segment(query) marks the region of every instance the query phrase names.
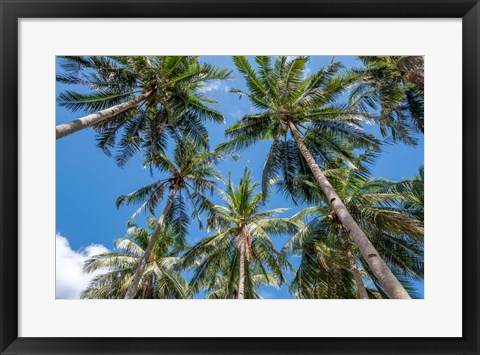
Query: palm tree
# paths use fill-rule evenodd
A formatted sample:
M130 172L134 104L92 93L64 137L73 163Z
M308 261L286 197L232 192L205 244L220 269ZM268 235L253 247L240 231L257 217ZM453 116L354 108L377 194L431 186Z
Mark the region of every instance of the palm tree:
M263 111L258 114L244 116L239 122L226 130L226 136L231 140L219 146L219 151L234 151L246 148L261 140L274 140L263 169L262 188L266 191L269 181L280 171L284 176L293 179L295 168L289 161L289 157L299 157L298 151L313 174L317 183L324 193L336 214L349 233L378 279L391 298L410 298L407 292L388 267L370 241L354 219L337 193L319 167L316 161L332 155L341 157L348 161L345 146L372 149L377 143L373 136L361 132L361 124L369 115L359 113L356 106L339 105L334 102L357 77L338 76L339 63L333 63L328 67L305 77L305 68L308 57L298 57L290 61L285 56L277 57L273 66L269 57L263 56L255 58L259 68L256 72L245 57L233 57L236 66L245 79L249 92L233 90L243 96L247 96L255 108ZM292 135L294 142L288 139L288 133Z
M349 99L352 104L357 104L365 110L380 110L379 121L382 135L386 136L389 128L393 139L409 144L416 144L416 140L411 137L412 132L418 131L423 133L424 127L424 102L423 79L423 57L407 56L361 56L359 57L365 68L351 71L357 73L358 79L351 91Z
M230 177L225 192L220 193L226 205L215 205L209 217L209 225L215 227L216 233L200 241L185 253L184 258L185 267L194 267L195 271L189 285L191 292L195 293L202 289L210 290L212 295L238 299L251 298L258 298L257 288L263 284L274 285L279 285L286 281L282 272L290 267L289 263L284 255L276 251L269 235L276 235L293 232L297 229L296 224L284 218L274 218L273 216L286 210L281 208L261 212L262 193L254 191L258 185L251 182L251 172L246 168L236 190Z
M161 153L157 153L152 161L147 161L146 164L153 165L160 170L170 175L129 194L120 196L116 202L118 208L124 204L128 205L142 203L139 209L134 213L133 218L147 208L153 215L165 192L169 191L167 200L151 238L150 242L138 266L134 276L125 296L126 299L133 298L137 292L139 283L155 244L161 232L164 221L180 235L186 235L190 218L187 212L187 199L190 203L193 218L197 218L201 227L200 214L209 207L209 202L205 193L212 194L217 180L222 181L220 173L211 166L221 157L217 154L208 152L201 146L186 139L174 149L173 160Z
M359 298L370 298L358 266L358 260L364 265L367 275L374 283L378 284L376 277L364 262L365 258L355 257L356 251L352 247L349 234L335 212L331 210L323 194L309 176L299 176L297 198L317 205L307 208L297 214L293 219L309 217L309 223L286 244L283 251L292 254L300 254L302 258L299 269L292 285L295 294L304 296L319 292L317 284L323 282L323 291L319 294L323 296L334 294L349 298L351 294L352 276ZM345 203L352 216L364 230L368 231L371 240L375 247L383 256L391 269L397 274L423 278L423 222L413 217L411 211L405 204L407 197L394 189L399 188L399 184L387 180L369 178L364 169L346 169L339 168L324 171ZM380 293L385 293L382 288L378 286ZM344 274L347 269L350 274Z
M84 263L84 272L89 273L104 271L93 279L90 284L82 293L81 298L108 299L122 298L126 291L138 265L150 241L150 235L147 229L131 226L128 230L127 237L115 239L115 251L108 252L93 256ZM181 259L178 255L185 247L185 242L183 238L178 236L173 229L164 227L161 232L162 238L157 240L148 261L145 269L142 274L138 291L135 295L136 298L187 298L187 283L177 270L177 265L181 264ZM148 223L151 232L155 229L157 222L154 218L149 218Z
M125 132L120 147L123 151L134 148L142 132L153 129L158 130L167 125L181 125L183 130L188 130L194 134L200 125L198 121L208 119L217 122L224 122L223 116L205 104L215 102L203 95L200 90L208 81L227 79L230 71L199 62L197 57L185 56L103 56L77 57L63 57L65 73L57 76L57 82L79 85L83 88L87 87L94 91L87 94L75 91L64 91L59 96L59 104L75 112L81 110L90 112L90 114L70 122L58 125L55 133L58 139L88 127L95 127L99 132L99 146L106 150L114 144L116 133L123 128ZM156 118L149 117L148 113L151 108L155 108Z

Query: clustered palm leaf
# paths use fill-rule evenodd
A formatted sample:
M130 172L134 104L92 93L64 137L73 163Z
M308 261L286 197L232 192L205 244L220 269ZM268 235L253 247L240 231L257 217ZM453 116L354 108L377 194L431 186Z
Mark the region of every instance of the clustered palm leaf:
M352 75L356 72L359 77L349 94L349 104L357 105L366 112L376 110L380 112L378 119L380 129L383 136L390 134L394 141L400 141L407 144L416 144L415 132L423 132L424 128L423 57L399 56L362 56L358 58L362 61L364 68L352 70Z
M200 213L208 209L211 204L206 193L212 194L217 180L221 180L221 174L211 166L220 158L218 154L206 151L201 145L184 138L181 145L177 145L171 161L165 154L156 154L153 161L148 161L148 164L153 164L161 171L167 172L168 176L127 195L120 196L117 200L117 207L143 202L132 218L147 207L153 214L166 189L170 190L166 204L158 221L158 226L154 231L149 245L144 254L142 261L138 266L134 279L124 298L133 298L140 281L141 274L146 267L146 263L163 226L164 222L173 227L182 239L186 236L190 218L186 211L187 209L186 199L190 201L193 211L191 216L197 218L201 226Z
M342 65L336 62L310 75L305 75L309 57L298 57L291 60L284 56L275 58L274 63L269 56L258 56L254 58L258 68L254 69L246 57L233 57L237 70L243 75L249 92L234 88L232 92L248 98L258 113L245 116L225 131L228 141L219 145L217 149L222 152L237 152L246 149L263 140L272 141L271 147L265 161L262 180L262 191L267 194L270 180L281 175L287 188L292 188L293 178L298 171L308 169L296 143L291 134L289 123L293 123L299 130L303 129L302 136L304 142L316 160L328 162L340 158L352 166L355 159L352 149L374 149L378 147L378 142L374 136L363 131L362 124L373 121L373 117L361 111L354 105L339 104L337 100L354 82L356 75L345 75L340 72Z
M84 263L84 272L91 273L101 271L104 272L94 277L90 284L82 293L81 298L109 299L123 298L142 256L150 241L151 233L155 228L157 221L151 217L148 222L150 230L132 225L129 229L127 237L115 239L115 250L93 256ZM187 282L178 270L178 266L181 262L180 252L184 249L185 245L181 242L183 238L178 238L176 231L171 228L163 227L161 234L161 238L157 240L141 278L140 285L135 298L188 298Z
M72 111L96 112L130 100L141 94L151 94L139 103L109 119L103 120L94 125L97 132L97 143L109 156L113 147L117 147L116 161L122 167L132 155L139 151L143 151L145 156L164 151L168 135L178 140L184 136L208 146L207 133L204 123L210 121L220 123L224 122L223 115L208 105L216 102L205 96L201 89L210 81L227 79L230 71L199 62L199 57L185 56L143 56L73 57L64 57L65 74L57 75L58 82L70 84L79 84L90 88L91 92L86 94L76 91L66 91L59 94L58 103Z
M284 271L289 269L290 265L284 255L276 251L270 236L292 232L298 227L288 219L273 217L277 214L287 210L283 208L261 211L262 193L254 191L259 184L252 183L250 171L246 169L236 190L230 177L225 191L221 193L225 205L213 205L209 218L209 224L217 230L214 234L203 239L185 253L184 261L186 268L194 268L194 273L189 285L191 292L196 293L201 290L208 290L211 298L221 295L226 298L258 298L257 288L263 285L278 286L285 282Z
M185 138L181 145L177 145L173 152L171 160L166 154L160 153L144 162L145 165L154 166L163 177L126 195L119 196L116 201L117 208L130 205L141 205L131 217L132 221L142 211L155 214L158 206L164 197L166 191L174 195L171 206L166 217L166 222L174 227L183 239L187 234L190 218L196 219L201 227L203 226L200 216L204 211L208 210L211 203L209 197L214 194L216 183L223 181L221 174L214 166L223 156L217 153L206 151L203 146ZM190 206L191 214L187 212Z
M399 278L406 288L410 288L409 281L416 278L423 278L423 222L416 217L410 206L409 181L397 183L382 179L370 178L364 169L352 169L338 168L324 171L342 198L350 212L364 230L368 231L369 238L391 269ZM299 212L292 219L306 219L306 225L288 241L282 251L288 254L301 256L301 261L297 273L290 286L292 292L302 298L357 298L356 290L363 285L355 285L351 268L347 255L350 239L335 214L330 208L322 192L315 185L310 176L298 176L298 184L297 197L314 205ZM364 279L372 286L366 290L369 295L375 297L387 295L358 250L354 247L355 263L362 266Z

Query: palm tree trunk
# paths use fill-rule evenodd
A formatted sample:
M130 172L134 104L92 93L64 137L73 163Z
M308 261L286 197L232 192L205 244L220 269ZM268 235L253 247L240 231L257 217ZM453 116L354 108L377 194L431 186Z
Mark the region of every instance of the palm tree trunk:
M139 103L143 101L153 94L153 89L131 100L89 115L80 118L66 123L62 124L56 126L56 139L58 139L66 136L88 127L90 127L104 120L115 116L135 106Z
M149 244L144 253L135 273L132 281L123 299L132 299L135 297L141 277L144 271L154 246L160 234L162 227L164 221L172 205L177 189L173 188L170 193L169 197L162 213L158 220L157 226L152 234Z
M239 274L238 299L244 299L244 293L245 273L245 245L242 244L240 247L240 257Z
M345 228L341 226L343 237L344 235L344 244L351 271L353 275L356 284L357 290L361 299L369 299L362 277L358 269L357 263L352 249L350 241L349 236Z
M144 287L144 289L142 293L142 297L140 298L145 299L146 299L148 292L150 288L150 286L152 279L153 278L149 277Z
M406 80L422 89L424 89L424 77L423 73L411 72L406 72L404 73L403 74L403 78Z
M356 244L364 258L378 279L390 298L399 299L410 299L409 295L405 289L388 267L367 237L352 217L340 198L319 167L303 141L297 128L292 122L289 122L289 126L298 147L310 168L317 182L331 204L338 217Z

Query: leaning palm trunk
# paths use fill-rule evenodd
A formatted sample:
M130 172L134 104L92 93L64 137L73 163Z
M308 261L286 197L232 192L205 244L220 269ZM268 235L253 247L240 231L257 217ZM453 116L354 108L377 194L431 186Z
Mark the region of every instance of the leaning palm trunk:
M238 299L244 299L244 293L245 273L245 245L242 244L240 247L240 257L239 274L238 295Z
M162 227L164 221L172 205L177 189L173 188L170 193L169 197L162 213L158 221L157 225L152 235L148 245L140 262L133 277L133 279L123 299L133 299L137 293L139 282L147 264L154 246L160 234Z
M115 116L135 106L146 99L153 94L153 90L120 104L103 110L80 118L66 123L62 124L56 126L56 139L58 139L76 132L85 128L90 127L104 120Z
M303 141L297 128L292 122L289 122L289 126L298 147L310 168L317 182L331 204L342 224L355 242L364 258L383 287L390 298L399 299L410 299L409 295L402 285L388 267L374 247L348 211L338 195L317 164Z
M354 256L349 237L348 233L345 228L341 225L342 232L344 239L344 244L346 253L350 266L351 271L353 275L356 285L359 296L362 299L369 299L362 277L358 269L357 263Z

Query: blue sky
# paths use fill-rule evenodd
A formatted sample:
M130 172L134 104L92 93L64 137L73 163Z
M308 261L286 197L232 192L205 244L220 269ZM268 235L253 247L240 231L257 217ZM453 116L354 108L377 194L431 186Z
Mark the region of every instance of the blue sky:
M68 240L66 247L62 238L62 251L58 250L59 243L57 238L57 269L61 267L64 259L71 262L67 255L89 255L87 251L94 245L101 248L113 249L113 239L125 236L127 221L138 206L124 207L118 210L115 206L115 200L120 195L129 193L161 177L157 172L152 178L148 170L143 169L138 155L131 159L124 168L119 168L113 159L106 156L95 144L95 135L93 130L87 129L56 141L56 222L57 234ZM224 115L227 124L207 124L212 148L224 141L224 130L244 115L253 112L249 101L229 92L229 88L244 88L244 84L238 72L234 71L230 81L214 82L204 88L206 95L220 102L214 107ZM385 146L380 156L371 168L372 176L396 180L410 178L417 173L424 160L423 136L418 136L419 143L415 148L399 144ZM269 143L265 142L243 152L238 161L227 160L218 167L225 177L231 172L234 182L241 175L248 160L254 181L260 181L263 166ZM63 292L63 283L57 272L57 298L74 298L75 292L85 284L85 276L72 275L79 272L78 261L76 266L71 268L71 279L82 278L77 285L70 286L71 290ZM293 206L291 201L274 192L265 209L284 207L292 208L282 216L290 216L305 206ZM56 125L83 116L82 112L72 113L56 104ZM332 56L317 56L310 59L307 69L313 72L329 64L332 60ZM280 290L268 287L261 290L261 294L266 298L291 298L284 285ZM222 56L201 57L202 61L234 69L233 63L230 57ZM191 244L208 235L206 231L200 231L196 223L192 221L189 237ZM354 56L336 56L335 60L340 61L347 67L360 65ZM281 248L289 237L272 238L276 247ZM57 83L57 94L66 89L74 89L66 85ZM419 281L417 285L419 294L423 296L423 282ZM378 133L377 127L365 127L368 132ZM137 216L137 224L144 225L144 216ZM59 60L57 58L57 71L61 71Z

